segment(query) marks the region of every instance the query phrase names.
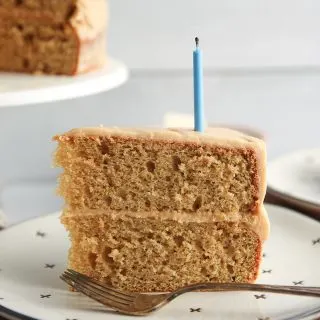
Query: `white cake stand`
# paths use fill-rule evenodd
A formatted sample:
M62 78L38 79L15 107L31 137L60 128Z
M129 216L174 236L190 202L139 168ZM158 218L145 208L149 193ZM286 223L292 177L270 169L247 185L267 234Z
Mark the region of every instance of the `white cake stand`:
M0 73L0 107L10 107L41 103L51 102L56 101L82 97L95 94L113 89L126 82L128 78L128 69L123 63L112 58L108 58L108 63L105 68L87 74L75 76L50 76L42 75L40 76L9 73Z
M14 73L6 73L0 72L0 107L21 107L32 104L51 102L83 97L111 90L123 84L127 81L129 75L128 68L122 62L108 57L108 64L102 69L82 75L72 76L49 76L43 75L39 76ZM5 224L5 217L1 209L1 202L0 204L0 230Z

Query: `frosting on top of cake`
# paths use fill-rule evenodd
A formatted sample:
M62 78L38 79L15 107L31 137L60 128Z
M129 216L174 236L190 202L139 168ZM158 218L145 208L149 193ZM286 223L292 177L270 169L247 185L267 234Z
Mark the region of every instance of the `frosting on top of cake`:
M87 127L74 129L60 136L56 136L56 140L63 140L67 137L87 136L94 137L110 137L115 136L124 137L149 139L171 141L178 141L198 143L204 143L225 146L233 146L231 147L240 146L248 146L257 147L260 149L264 149L265 145L263 141L257 138L249 136L241 132L240 132L226 128L214 128L210 127L206 129L206 131L202 133L194 131L190 129L174 128L170 128L166 129L162 128L133 128L105 127L102 126L98 127Z

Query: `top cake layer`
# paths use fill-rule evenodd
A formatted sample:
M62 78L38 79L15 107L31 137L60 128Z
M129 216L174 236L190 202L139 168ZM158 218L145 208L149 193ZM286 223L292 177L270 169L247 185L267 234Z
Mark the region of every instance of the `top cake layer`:
M125 212L181 212L191 214L258 214L265 195L266 187L265 167L266 163L265 142L235 131L221 128L210 128L204 134L189 130L169 129L126 129L101 127L76 129L54 138L59 142L55 158L56 164L64 169L60 179L59 193L65 198L67 211L103 210Z

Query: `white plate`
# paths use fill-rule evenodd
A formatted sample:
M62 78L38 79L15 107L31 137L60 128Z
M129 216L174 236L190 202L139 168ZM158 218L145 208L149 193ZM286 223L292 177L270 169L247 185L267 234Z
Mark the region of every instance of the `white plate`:
M132 317L124 316L106 311L104 307L77 293L69 292L58 276L65 270L67 251L69 244L65 230L59 223L58 214L55 214L29 221L0 232L0 305L15 312L39 319L46 320L64 320L68 319L87 320L111 320L132 319ZM283 208L268 205L267 209L271 219L272 233L264 248L265 255L259 280L260 283L316 286L320 286L320 223ZM320 313L320 299L303 297L241 292L243 293L191 293L178 298L158 312L147 317L160 320L187 319L232 319L259 320L295 319L308 315L309 319L316 319L310 314Z
M281 157L268 163L268 186L273 189L273 190L292 197L315 204L320 206L320 149L312 149L308 150L304 150Z
M119 86L128 80L128 68L121 62L108 57L108 64L102 69L81 75L73 76L53 76L43 75L39 76L16 73L8 73L0 72L0 107L18 106L22 105L49 102L86 96L110 90Z

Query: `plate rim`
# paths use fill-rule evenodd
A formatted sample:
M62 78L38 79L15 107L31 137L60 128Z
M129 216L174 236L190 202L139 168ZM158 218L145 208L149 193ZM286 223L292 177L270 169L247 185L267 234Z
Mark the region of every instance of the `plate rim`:
M8 318L9 316L8 320L39 320L41 319L31 317L27 315L20 313L11 309L5 307L0 304L0 317L4 317L5 320L7 316Z
M316 152L320 153L320 148L318 147L315 147L311 148L307 148L296 150L292 152L287 153L275 158L275 159L269 161L267 167L267 184L268 188L272 189L272 190L285 196L287 196L314 206L318 206L320 210L320 204L315 202L313 202L300 196L293 195L292 193L288 192L287 192L281 188L277 187L270 179L270 173L273 169L271 168L277 166L282 162L293 157L295 157L302 154L307 154L312 152Z

